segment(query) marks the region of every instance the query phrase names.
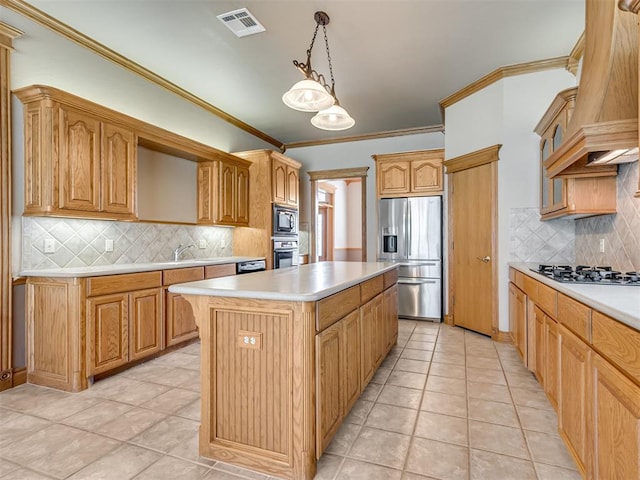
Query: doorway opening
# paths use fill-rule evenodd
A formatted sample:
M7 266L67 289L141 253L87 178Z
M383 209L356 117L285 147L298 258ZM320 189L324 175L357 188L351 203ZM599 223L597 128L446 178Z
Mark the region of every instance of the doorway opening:
M340 169L308 172L311 184L310 245L310 262L329 261L366 261L366 179L369 166L359 168Z

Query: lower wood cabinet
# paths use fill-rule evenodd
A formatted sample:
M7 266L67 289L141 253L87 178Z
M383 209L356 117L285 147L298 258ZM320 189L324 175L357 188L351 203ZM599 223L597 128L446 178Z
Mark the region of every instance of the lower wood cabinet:
M343 420L375 373L376 369L397 340L397 286L394 284L322 331L316 335L316 396L317 400L316 413L316 457L319 457L332 439ZM340 304L334 305L333 311L354 298L350 288L334 296L342 295ZM318 302L320 306L319 313L324 314L327 305L333 305L331 296ZM326 315L320 315L317 325L322 325ZM368 294L363 298L371 298ZM359 293L355 298L360 298Z
M131 361L140 359L159 352L163 347L163 329L162 288L154 288L128 293L123 293L94 297L87 299L89 322L89 335L91 347L90 375L96 375L123 365Z
M589 463L591 446L589 440L588 422L591 404L590 385L590 365L591 351L590 347L562 325L559 325L560 355L559 371L560 377L560 386L558 404L558 417L559 431L573 456L581 473L585 476Z
M527 298L524 292L518 288L515 284L509 282L509 313L511 334L515 345L518 352L526 367L527 364L527 350L526 352L527 340L526 334L527 328L527 313L526 302Z
M593 468L592 478L601 480L616 479L640 479L640 387L631 381L605 360L595 353L592 357L591 378L593 385L593 402L592 409L594 449Z
M129 361L129 347L128 343L129 333L129 294L114 294L92 298L87 301L91 348L92 355L90 361L92 374L98 374L123 365Z
M558 407L559 385L559 358L560 358L558 325L556 321L550 317L545 315L544 344L545 342L545 359L546 363L544 369L544 389L547 396L553 407L557 411Z
M544 385L546 359L545 328L545 318L546 316L543 311L536 306L535 305L533 310L534 314L533 317L534 323L534 335L533 344L535 353L534 354L533 370L540 384Z

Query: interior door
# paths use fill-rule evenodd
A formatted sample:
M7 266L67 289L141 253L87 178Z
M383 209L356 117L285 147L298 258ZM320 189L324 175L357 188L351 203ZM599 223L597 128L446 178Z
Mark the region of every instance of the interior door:
M497 165L494 160L473 167L452 171L448 168L450 175L451 249L452 263L451 304L454 324L487 335L497 334L497 316L495 243L494 236L497 231L496 201L497 195Z

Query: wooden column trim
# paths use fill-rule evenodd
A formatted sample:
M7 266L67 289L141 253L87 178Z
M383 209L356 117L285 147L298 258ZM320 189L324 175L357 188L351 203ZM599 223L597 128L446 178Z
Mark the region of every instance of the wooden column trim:
M0 21L0 236L2 240L0 248L0 391L13 387L12 336L12 286L11 227L12 204L11 139L11 97L10 74L10 55L13 48L13 39L21 36L22 32Z

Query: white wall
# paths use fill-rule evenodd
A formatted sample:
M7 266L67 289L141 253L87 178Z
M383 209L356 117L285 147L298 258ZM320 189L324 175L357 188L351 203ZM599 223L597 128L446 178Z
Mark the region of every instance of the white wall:
M576 84L576 78L564 69L558 69L505 78L466 98L446 109L445 157L449 159L496 144L502 144L498 166L498 266L499 330L508 332L508 294L509 230L509 212L511 208L539 207L539 137L532 131L558 92Z
M376 260L377 238L377 207L375 185L375 163L370 156L374 154L390 153L429 149L444 148L444 133L427 133L422 134L402 136L380 139L288 149L285 154L302 163L300 178L300 196L301 200L300 213L302 222L309 222L310 200L308 171L318 171L366 166L370 167L366 181L366 199L367 257L368 261Z
M138 215L141 220L195 223L197 219L197 163L141 147L138 147L137 185Z

